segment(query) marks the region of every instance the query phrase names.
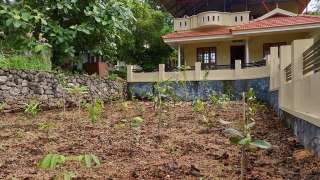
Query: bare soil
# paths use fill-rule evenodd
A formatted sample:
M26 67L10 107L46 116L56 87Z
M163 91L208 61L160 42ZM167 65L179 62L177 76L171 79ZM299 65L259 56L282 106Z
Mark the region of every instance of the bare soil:
M241 117L241 104L234 102L223 108L205 106L212 109L209 116L213 126L209 129L201 114L193 112L190 104L181 104L174 107L170 107L166 110L163 122L159 125L157 117L151 103L139 102L138 104L130 103L129 110L124 112L119 103L106 105L102 118L96 124L92 124L87 117L87 112L82 112L80 117L73 118L75 110L71 110L64 116L61 110L42 112L36 118L26 117L22 114L13 114L1 115L0 126L0 179L51 179L56 175L66 170L75 172L77 179L208 179L238 179L240 172L240 151L238 147L230 144L228 135L223 132L225 128L217 120L238 121ZM308 156L296 159L293 155L298 151L303 151L303 147L299 144L290 131L280 121L271 109L263 105L259 107L255 119L257 124L253 132L253 138L267 140L274 146L268 150L257 149L249 152L248 169L248 179L320 179L320 159L313 156ZM56 153L64 155L78 155L88 153L95 154L101 161L101 167L87 168L77 163L69 162L59 166L53 170L40 170L37 166L38 162L48 153ZM119 123L122 119L131 119L140 116L145 120L139 130L132 131L127 127L121 127ZM49 126L45 129L41 129L41 124Z

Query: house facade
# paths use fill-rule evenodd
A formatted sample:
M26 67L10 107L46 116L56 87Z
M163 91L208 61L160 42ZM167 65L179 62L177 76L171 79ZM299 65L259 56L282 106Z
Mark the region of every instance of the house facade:
M237 0L233 1L223 0L190 1L182 0L169 1L163 0L162 3L174 16L174 32L163 36L164 42L178 50L178 66L184 65L193 68L196 62L201 62L201 68L206 70L229 69L235 69L236 60L241 60L242 67L248 67L264 65L271 47L278 47L291 44L294 40L299 39L313 38L319 36L320 26L320 16L312 16L302 14L309 1L305 0L285 0L271 1Z

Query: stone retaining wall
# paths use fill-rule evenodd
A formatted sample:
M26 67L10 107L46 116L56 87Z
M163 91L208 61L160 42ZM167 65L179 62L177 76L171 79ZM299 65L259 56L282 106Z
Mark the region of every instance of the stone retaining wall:
M242 99L242 92L247 92L252 87L258 99L265 102L269 102L270 95L269 92L269 78L260 78L258 79L237 80L233 80L227 81L228 80L206 81L190 81L186 82L184 86L178 83L173 82L173 90L176 94L181 99L189 101L193 101L194 99L199 98L205 100L207 100L210 94L210 92L214 91L218 93L222 93L229 94L235 99ZM154 90L154 83L128 83L129 91L133 93L138 97L143 98L147 94L153 94Z
M62 79L59 74L52 72L44 72L10 69L0 69L0 102L6 102L5 110L6 112L15 111L19 111L25 107L25 103L34 98L40 102L42 108L50 109L60 106L64 98L69 106L74 104L75 98L67 94L61 85ZM125 98L126 86L126 82L107 80L96 76L80 75L76 75L72 76L67 76L63 78L65 81L68 86L78 85L87 86L90 92L85 97L88 101L98 97L105 101L110 101Z

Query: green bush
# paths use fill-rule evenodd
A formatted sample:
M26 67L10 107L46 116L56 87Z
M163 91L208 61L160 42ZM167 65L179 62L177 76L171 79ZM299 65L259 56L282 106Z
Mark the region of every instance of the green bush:
M33 70L46 71L50 71L51 69L51 62L49 58L46 58L39 55L26 56L20 55L16 55L8 56L0 55L0 68L11 68L18 69Z

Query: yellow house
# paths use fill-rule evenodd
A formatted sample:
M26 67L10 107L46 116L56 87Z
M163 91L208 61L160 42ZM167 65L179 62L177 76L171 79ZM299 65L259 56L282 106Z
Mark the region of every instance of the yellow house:
M178 49L178 58L177 67L184 65L194 67L196 62L201 62L202 69L208 70L225 69L234 69L236 60L240 60L243 68L248 67L265 65L266 56L270 54L270 47L277 47L284 45L291 44L293 40L299 39L312 38L320 34L320 16L313 16L301 14L308 4L309 0L280 0L276 1L272 0L207 0L161 0L161 2L168 11L175 17L174 22L174 32L163 36L164 42L177 49Z

